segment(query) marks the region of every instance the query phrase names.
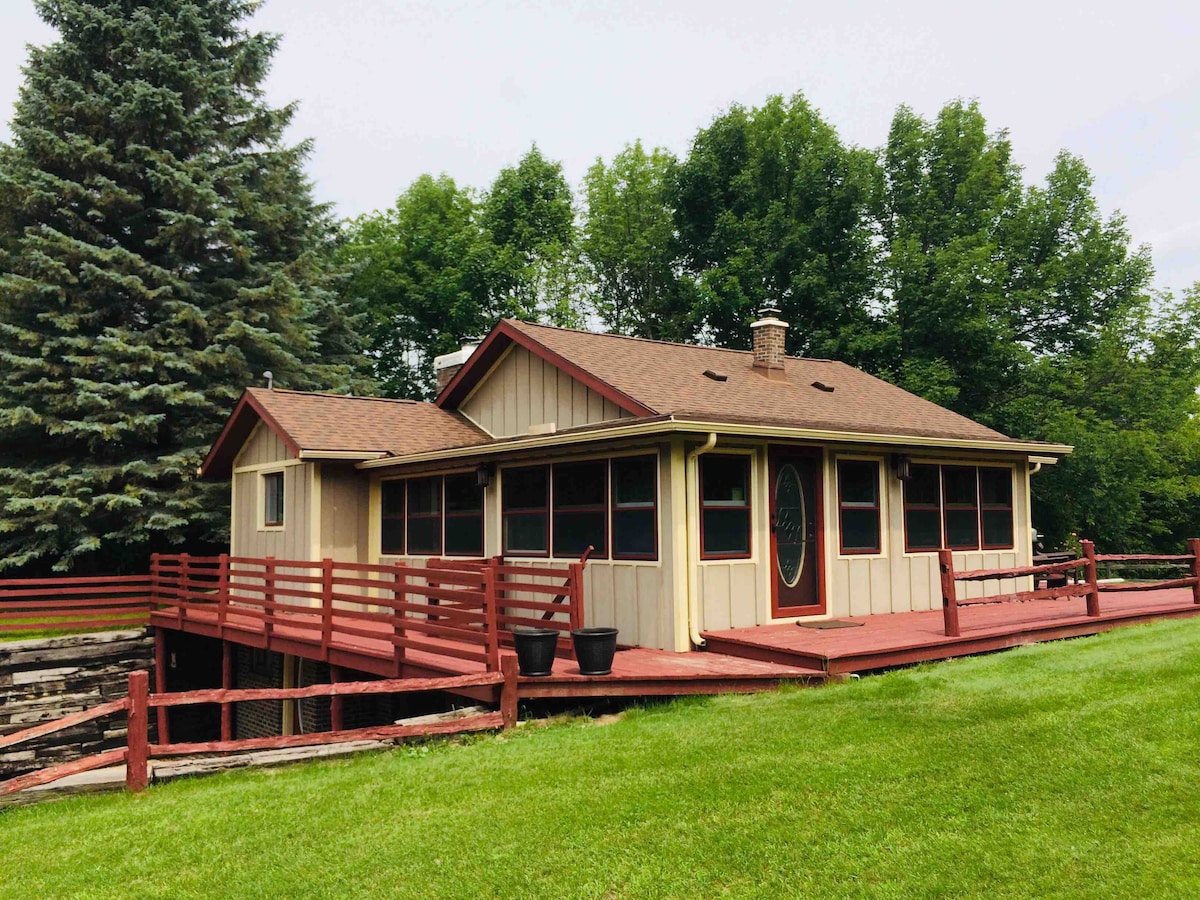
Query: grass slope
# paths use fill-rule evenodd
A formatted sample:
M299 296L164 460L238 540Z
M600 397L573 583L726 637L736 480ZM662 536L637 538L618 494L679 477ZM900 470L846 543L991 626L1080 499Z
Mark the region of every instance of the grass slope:
M0 896L602 897L829 896L1147 897L1200 896L1200 620L1124 629L1090 639L1021 648L1001 655L937 664L825 688L684 702L637 711L608 726L580 723L271 771L237 772L153 788L144 794L83 797L0 813Z

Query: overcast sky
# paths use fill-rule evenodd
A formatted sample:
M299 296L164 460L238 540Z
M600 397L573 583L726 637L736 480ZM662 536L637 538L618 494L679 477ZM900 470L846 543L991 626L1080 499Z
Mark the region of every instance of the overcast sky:
M655 2L403 2L390 0L269 0L254 24L284 36L267 88L272 102L301 101L293 137L313 137L316 147L309 165L318 196L347 216L386 206L419 174L447 172L461 184L486 187L501 167L513 164L533 142L564 165L575 186L597 154L608 158L635 137L684 155L694 134L731 103L757 104L770 94L802 91L849 142L871 148L883 144L894 108L904 102L928 117L954 97L978 98L992 127L1009 129L1017 158L1032 178L1041 179L1061 147L1083 156L1095 174L1097 195L1105 211L1122 210L1137 241L1152 244L1159 286L1179 290L1200 278L1200 5L1187 2L1004 3L936 2L859 3ZM55 36L35 15L30 0L0 0L0 105L6 123L18 90L26 43L46 43Z

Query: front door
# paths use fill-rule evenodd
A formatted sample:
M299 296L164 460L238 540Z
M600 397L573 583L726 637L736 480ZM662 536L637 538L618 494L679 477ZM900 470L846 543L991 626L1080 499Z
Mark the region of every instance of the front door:
M825 612L822 577L821 500L820 478L822 463L821 452L774 446L769 449L772 591L772 613L775 617L813 615Z

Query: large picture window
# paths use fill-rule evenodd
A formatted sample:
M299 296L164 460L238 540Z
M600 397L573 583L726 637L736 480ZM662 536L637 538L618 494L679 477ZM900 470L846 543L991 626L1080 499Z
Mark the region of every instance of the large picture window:
M556 464L553 469L553 555L558 556L579 556L591 545L595 557L607 557L606 531L608 510L606 505L608 464L606 460L566 464Z
M281 527L284 523L284 504L285 490L284 473L281 471L262 474L263 504L263 527Z
M619 559L657 559L657 458L653 456L615 458L611 463L612 521L613 557Z
M406 518L407 540L407 552L411 555L439 555L442 551L442 539L441 494L442 480L439 476L430 478L410 479L407 483L407 513Z
M507 555L548 555L549 519L549 466L544 466L504 469L502 475L503 552Z
M906 549L910 552L936 550L945 547L952 550L1013 549L1014 543L1012 469L996 467L914 465L904 491Z
M484 551L483 488L478 484L474 473L446 476L444 480L445 502L444 551L449 556L482 556Z
M405 505L405 481L386 481L381 484L381 553L391 555L403 555L405 551L405 531L404 527Z
M880 464L876 461L838 460L839 517L841 549L842 554L872 554L881 552L880 493Z
M747 558L751 553L750 456L709 454L701 457L700 475L701 485L701 541L703 558Z

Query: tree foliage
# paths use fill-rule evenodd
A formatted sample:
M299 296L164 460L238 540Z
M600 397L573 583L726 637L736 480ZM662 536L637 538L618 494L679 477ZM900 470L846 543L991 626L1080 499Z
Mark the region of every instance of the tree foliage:
M639 140L617 154L609 165L599 158L584 177L585 219L582 231L581 248L592 292L592 310L605 329L616 333L683 342L695 336L695 284L683 275L670 195L677 161L667 150L656 149L647 155Z
M270 369L280 385L303 388L350 387L359 355L352 317L332 292L321 263L330 229L325 210L313 202L302 168L309 144L290 146L282 139L295 107L271 108L260 90L278 41L241 27L256 5L238 0L159 0L133 4L38 0L38 12L61 35L54 44L32 49L12 124L14 142L0 149L0 567L110 568L143 564L147 551L223 540L228 526L227 486L199 483L194 473L242 388Z

